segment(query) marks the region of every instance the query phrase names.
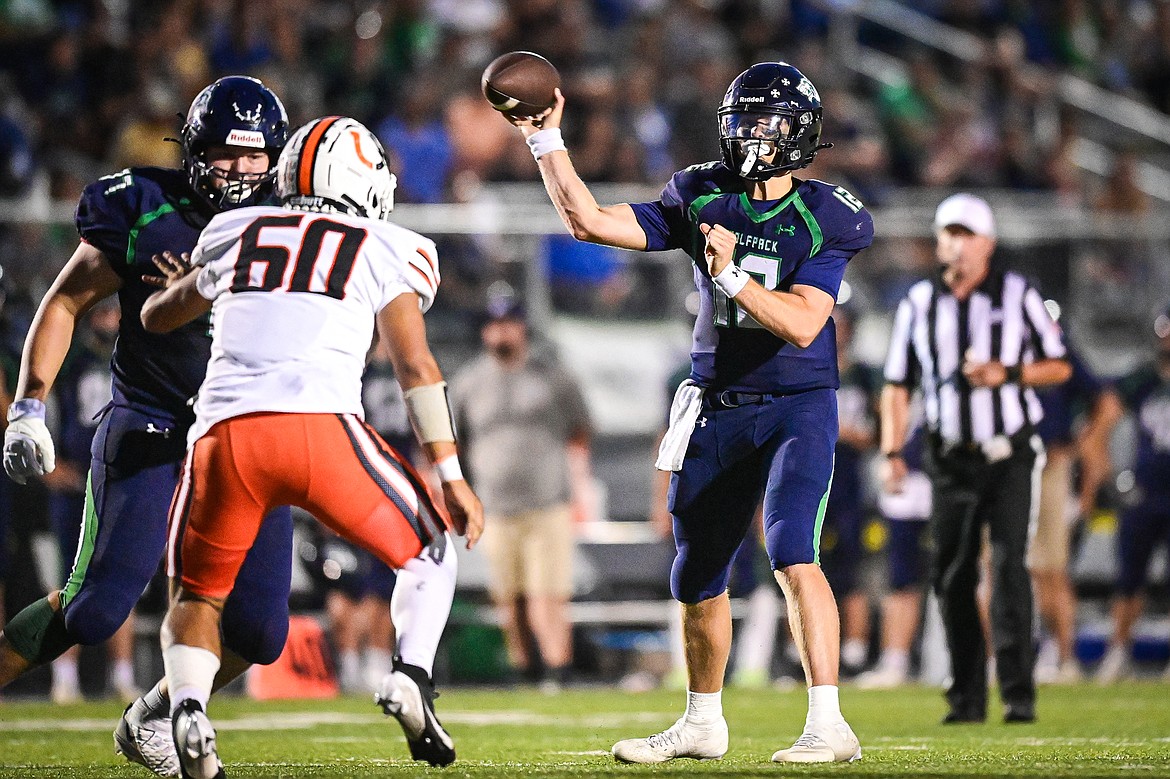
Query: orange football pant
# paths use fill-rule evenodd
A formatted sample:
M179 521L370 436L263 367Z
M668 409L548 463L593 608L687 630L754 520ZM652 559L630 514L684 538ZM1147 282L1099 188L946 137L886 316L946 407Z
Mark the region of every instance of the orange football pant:
M226 598L266 514L278 505L300 506L340 536L370 551L392 568L399 569L444 532L449 522L418 473L365 423L354 415L265 412L245 415L217 423L189 449L171 507L168 534L168 575L190 592L204 597Z

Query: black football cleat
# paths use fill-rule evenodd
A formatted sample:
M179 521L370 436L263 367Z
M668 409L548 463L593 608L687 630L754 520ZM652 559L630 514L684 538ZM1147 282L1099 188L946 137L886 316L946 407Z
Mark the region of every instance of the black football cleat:
M196 700L184 699L174 713L172 719L173 736L183 779L227 779L216 750L216 733L202 707Z
M446 766L453 762L456 756L452 740L435 715L433 700L437 695L432 681L427 673L417 666L403 663L395 658L393 671L385 676L375 697L375 701L383 710L386 715L394 717L402 727L413 759L427 762L433 766Z

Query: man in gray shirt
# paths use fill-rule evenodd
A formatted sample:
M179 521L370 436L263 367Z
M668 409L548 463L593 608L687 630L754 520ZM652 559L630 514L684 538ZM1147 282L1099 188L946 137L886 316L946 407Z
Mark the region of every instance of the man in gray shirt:
M589 480L589 449L590 423L582 392L576 380L554 359L530 354L527 320L522 307L509 299L492 301L482 333L485 352L456 376L451 385L452 407L470 468L471 478L491 520L481 543L490 564L490 590L499 612L510 662L519 673L529 676L535 668L526 636L530 630L544 669L546 686L556 687L564 683L571 660L571 630L567 606L572 593L572 565L574 542L570 502L584 494Z

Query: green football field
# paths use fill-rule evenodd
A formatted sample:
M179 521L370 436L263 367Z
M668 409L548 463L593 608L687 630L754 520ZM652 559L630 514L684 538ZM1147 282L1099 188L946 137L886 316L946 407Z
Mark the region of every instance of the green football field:
M253 702L236 697L214 701L210 712L219 730L220 753L230 777L398 777L436 775L478 777L585 777L630 775L743 777L772 775L895 776L1170 777L1170 685L1138 683L1105 689L1089 685L1042 689L1038 724L1005 726L994 717L987 725L940 726L943 704L938 690L925 688L864 692L843 688L844 710L863 743L864 760L850 765L784 767L769 762L771 753L795 740L803 722L806 695L800 691L729 690L724 696L732 746L723 761L709 762L682 761L662 766L616 765L607 750L616 739L649 734L670 725L681 709L681 692L626 693L611 689L588 689L548 697L531 690L448 689L439 700L439 713L455 739L460 760L446 769L433 769L411 762L399 728L363 698L346 698L323 702ZM94 777L150 777L150 773L113 755L110 732L122 708L113 702L57 707L48 704L0 701L0 777L83 779Z

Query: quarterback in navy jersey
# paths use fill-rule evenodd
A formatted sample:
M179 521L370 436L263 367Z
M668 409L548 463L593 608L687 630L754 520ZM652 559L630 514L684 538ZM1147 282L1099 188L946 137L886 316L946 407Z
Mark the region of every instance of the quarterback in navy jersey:
M54 444L44 422L44 402L59 374L78 321L101 300L116 293L123 313L112 359L112 400L104 409L91 446L81 547L67 585L17 614L0 635L0 688L28 669L53 659L73 645L103 643L124 621L159 566L166 543L168 510L185 454L187 430L195 418L189 403L201 385L210 353L209 319L164 335L145 332L140 319L142 304L156 288L143 278L159 276L152 255L191 252L203 227L220 210L259 203L270 196L277 157L288 138L288 118L277 96L256 79L232 75L209 85L194 99L181 132L183 169L132 168L101 178L84 189L75 215L81 242L42 301L28 335L4 444L4 469L19 484L55 469ZM291 547L291 515L286 507L269 515L224 614L225 643L236 655L222 679L228 680L251 663L271 663L280 655L287 632ZM170 735L165 687L157 687L128 709L115 734L117 750L163 776L180 774Z
M555 106L536 117L512 119L527 139L553 202L570 232L578 239L633 250L684 249L691 257L701 302L694 329L691 376L676 392L669 428L659 452L658 468L672 471L669 501L677 552L672 571L672 593L682 605L689 683L686 714L667 730L644 739L628 739L613 745L614 757L625 762L656 763L682 757L712 760L726 753L729 738L720 698L731 639L730 603L727 594L729 567L762 496L765 546L788 603L791 622L809 685L809 712L803 733L793 746L772 755L776 762L832 762L858 759L861 749L838 704L839 620L834 597L819 565L819 538L831 478L838 425L835 391L839 383L832 311L847 261L873 241L873 221L861 202L841 187L793 176L821 151L822 108L816 88L796 67L774 61L751 66L732 82L717 113L723 158L676 173L655 202L600 207L574 169L559 130L565 100L558 90Z

